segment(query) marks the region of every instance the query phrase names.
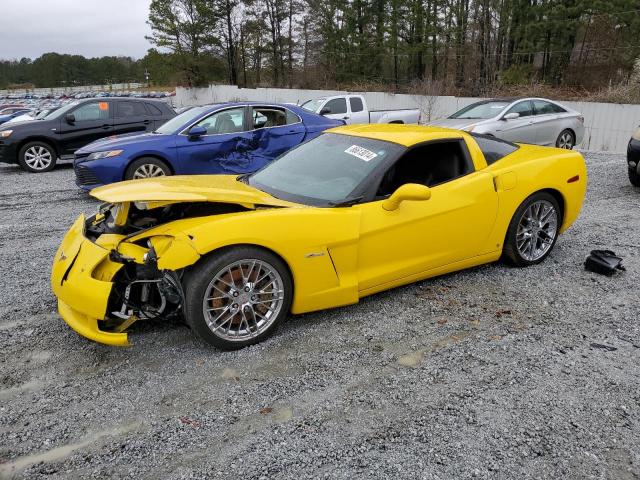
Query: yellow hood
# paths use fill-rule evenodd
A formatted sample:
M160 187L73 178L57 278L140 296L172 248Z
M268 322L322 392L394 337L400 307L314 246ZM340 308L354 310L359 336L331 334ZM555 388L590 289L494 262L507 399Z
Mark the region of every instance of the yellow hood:
M284 207L299 206L298 204L278 199L268 194L236 180L237 175L194 175L190 176L172 176L126 181L96 188L89 193L99 200L112 203L135 202L208 202L234 203L249 208L253 208L257 205L263 205Z

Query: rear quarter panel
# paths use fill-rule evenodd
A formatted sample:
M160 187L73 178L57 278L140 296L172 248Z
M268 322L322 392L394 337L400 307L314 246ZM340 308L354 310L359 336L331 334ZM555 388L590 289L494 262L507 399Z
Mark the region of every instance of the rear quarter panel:
M487 167L486 171L494 175L494 181L499 198L499 208L493 242L501 248L510 222L515 212L525 199L534 193L543 190L552 190L559 193L562 199L563 216L560 232L564 232L572 225L579 215L586 192L587 184L587 172L584 159L579 152L531 145L521 145L519 150ZM577 176L577 180L570 183L569 180Z

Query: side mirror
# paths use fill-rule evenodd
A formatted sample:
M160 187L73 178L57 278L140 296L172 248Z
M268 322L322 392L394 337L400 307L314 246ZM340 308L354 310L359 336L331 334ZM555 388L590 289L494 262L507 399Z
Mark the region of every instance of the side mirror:
M321 115L331 114L331 110L329 108L325 107L321 109L319 113Z
M65 121L69 124L74 124L76 120L74 114L70 113L65 115Z
M197 139L207 134L207 130L205 127L199 126L193 126L188 132L189 138L192 139Z
M516 112L512 112L507 114L502 117L503 118L501 119L506 121L515 119L519 118L520 114Z
M383 209L390 211L398 209L401 202L409 200L418 201L427 200L431 198L431 191L429 187L422 185L409 183L401 186L387 199L382 204Z

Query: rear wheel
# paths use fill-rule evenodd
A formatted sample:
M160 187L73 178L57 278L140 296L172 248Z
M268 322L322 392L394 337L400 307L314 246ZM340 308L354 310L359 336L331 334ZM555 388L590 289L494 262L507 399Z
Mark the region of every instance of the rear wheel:
M503 258L515 266L524 267L542 262L548 256L555 244L561 222L561 211L557 201L552 195L546 192L537 192L526 199L515 212L508 229L503 250Z
M575 146L575 136L571 130L565 129L559 135L556 141L556 148L571 149Z
M187 322L198 336L207 342L221 349L233 350L257 343L272 335L289 312L292 300L293 289L291 277L285 263L272 253L258 248L242 246L224 250L211 256L188 273L185 283L185 313Z
M629 181L630 179L631 184L637 187L640 187L640 175L636 169L633 169L629 168L628 171Z
M32 173L40 173L50 171L54 168L57 160L57 157L54 149L48 144L43 142L36 141L25 144L20 150L18 156L19 165L25 170Z
M167 176L172 174L170 169L164 161L153 157L143 157L132 162L127 169L125 173L125 180L149 178Z

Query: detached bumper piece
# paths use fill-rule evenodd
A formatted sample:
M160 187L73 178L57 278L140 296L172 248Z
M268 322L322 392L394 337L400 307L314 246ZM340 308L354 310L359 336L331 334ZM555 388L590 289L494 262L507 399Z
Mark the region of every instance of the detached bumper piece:
M130 345L126 331L136 320L155 318L163 314L180 312L183 296L180 280L173 272L159 272L153 253L148 256L152 260L146 264L139 264L93 242L84 236L85 220L82 215L74 224L64 239L56 254L52 268L51 285L54 293L58 299L58 310L65 322L80 335L99 343L116 346Z

